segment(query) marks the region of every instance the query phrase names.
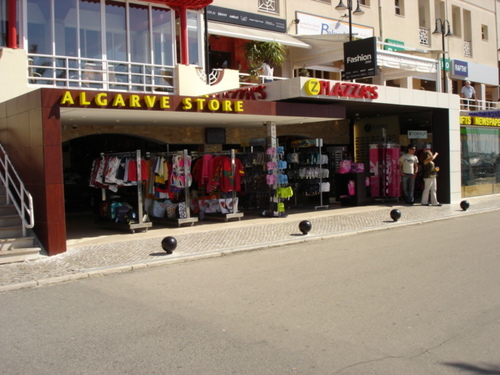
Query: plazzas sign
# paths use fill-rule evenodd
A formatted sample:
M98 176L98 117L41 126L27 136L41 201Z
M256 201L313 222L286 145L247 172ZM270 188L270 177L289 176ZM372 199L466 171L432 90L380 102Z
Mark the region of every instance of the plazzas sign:
M347 82L339 82L314 79L310 79L304 83L303 91L308 95L315 96L329 96L343 98L370 99L378 99L378 87L373 85L369 85Z

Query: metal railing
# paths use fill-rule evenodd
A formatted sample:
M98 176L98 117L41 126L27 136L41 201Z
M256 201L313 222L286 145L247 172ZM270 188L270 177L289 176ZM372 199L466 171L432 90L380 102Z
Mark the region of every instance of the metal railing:
M15 207L22 221L22 230L23 236L27 236L27 229L34 228L34 219L33 200L31 194L28 192L10 160L3 145L0 142L0 179L4 186L6 191L6 204L8 205L12 203Z
M498 102L472 99L460 98L460 100L461 110L466 111L481 111L496 110L500 109L500 101Z
M106 60L35 54L28 54L28 83L33 84L52 87L80 88L112 91L161 92L175 93L175 82L174 67L140 63L130 63L119 61Z

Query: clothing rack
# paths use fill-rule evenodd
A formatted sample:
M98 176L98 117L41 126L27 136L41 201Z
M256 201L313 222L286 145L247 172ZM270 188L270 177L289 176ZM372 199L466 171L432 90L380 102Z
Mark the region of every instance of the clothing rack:
M144 215L143 208L142 174L141 171L141 161L142 159L140 150L136 150L135 152L117 153L101 153L101 157L107 156L134 157L136 158L137 172L137 194L138 216L137 221L133 221L131 220L127 223L114 223L109 227L116 228L121 228L125 227L129 229L133 233L138 230L142 230L146 231L152 226L152 222L147 221L147 215ZM102 201L106 201L106 189L101 188L101 195Z
M183 224L189 224L193 226L195 222L199 222L197 217L191 217L191 205L189 191L188 178L191 166L188 173L188 160L189 156L188 154L188 150L184 149L182 152L184 163L184 177L186 182L184 188L184 193L186 209L186 218L155 218L155 221L168 222L175 222L179 227ZM175 156L180 154L180 152L161 152L159 153L148 153L148 155L161 156Z
M222 214L222 218L224 218L226 222L230 219L236 219L240 220L244 216L244 212L236 212L236 191L234 187L235 175L236 171L235 158L235 151L236 150L232 149L228 152L196 152L196 156L206 155L225 156L229 155L231 160L231 171L233 178L233 185L232 194L231 198L233 203L232 208L233 206L233 213ZM205 218L210 219L217 219L221 217L220 215L206 215Z

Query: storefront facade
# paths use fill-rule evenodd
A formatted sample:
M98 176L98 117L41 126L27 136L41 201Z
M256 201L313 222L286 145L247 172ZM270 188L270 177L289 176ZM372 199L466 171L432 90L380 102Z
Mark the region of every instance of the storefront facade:
M460 116L461 155L462 197L495 194L500 193L500 120L498 111L491 111L487 112L472 112L467 116Z
M154 95L108 92L41 89L0 104L0 124L4 130L1 141L33 197L35 204L36 225L35 232L50 256L66 251L66 215L72 213L65 210L65 189L68 185L67 173L71 174L75 157L63 157L65 150L63 139L79 138L84 130L85 135L133 134L135 129L136 138L156 140L163 145L162 151L168 151L168 145L175 144L183 148L190 147L199 152L205 151L206 139L205 127L229 129L227 140L240 147L243 139L266 137L267 131L263 123L272 122L277 125L296 124L298 118L315 129L315 124L345 117L345 109L341 106L299 105L290 103L262 102L244 100ZM119 151L134 151L139 146L135 143L130 145L121 145ZM87 187L91 164L87 165L85 174L80 183ZM222 151L222 145L212 145L214 152ZM116 151L103 146L100 152ZM89 157L99 157L99 152ZM132 146L132 150L122 148Z

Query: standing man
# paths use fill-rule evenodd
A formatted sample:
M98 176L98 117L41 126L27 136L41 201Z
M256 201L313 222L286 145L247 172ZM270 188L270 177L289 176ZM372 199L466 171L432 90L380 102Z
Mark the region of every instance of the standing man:
M402 185L404 197L407 204L413 205L414 201L414 194L415 180L418 170L418 158L415 156L416 148L413 144L409 144L407 148L407 152L399 158L399 166L402 177Z
M466 82L465 80L465 85L463 86L461 91L462 97L466 99L465 103L465 109L469 109L470 105L471 105L471 101L475 99L476 93L474 88L469 80L467 80Z

